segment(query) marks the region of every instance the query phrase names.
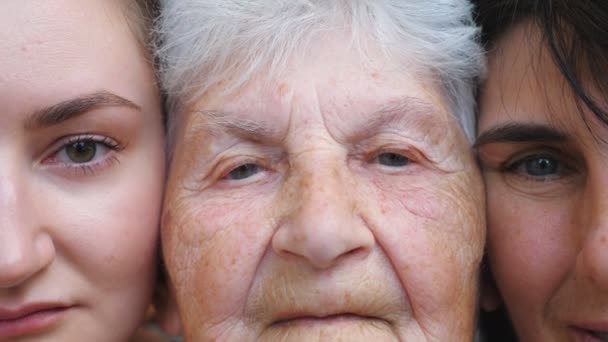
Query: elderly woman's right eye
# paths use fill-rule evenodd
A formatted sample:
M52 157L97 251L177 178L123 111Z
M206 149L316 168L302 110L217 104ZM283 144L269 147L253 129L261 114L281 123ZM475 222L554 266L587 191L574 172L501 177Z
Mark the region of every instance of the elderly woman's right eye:
M249 164L244 164L237 167L233 169L228 173L227 178L231 180L240 180L248 178L256 174L260 171L260 167L258 165L251 163L247 163Z

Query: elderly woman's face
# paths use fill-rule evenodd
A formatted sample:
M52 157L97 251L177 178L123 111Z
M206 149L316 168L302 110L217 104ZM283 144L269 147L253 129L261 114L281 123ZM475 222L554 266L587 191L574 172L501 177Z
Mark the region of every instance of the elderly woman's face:
M479 149L488 191L488 247L491 266L499 290L521 341L606 341L608 333L608 171L607 127L584 108L585 122L571 92L546 49L539 53L540 40L536 28L523 24L502 38L491 56L489 75L481 100Z
M244 91L230 97L208 95L191 107L180 121L163 222L164 255L176 293L186 337L191 341L216 340L227 341L330 340L359 341L422 340L442 341L471 339L477 291L477 273L484 237L482 185L463 132L447 110L438 89L418 76L391 72L391 64L377 64L372 72L357 56L336 42L332 48L319 49L316 58L294 65L288 77L270 82L253 81Z

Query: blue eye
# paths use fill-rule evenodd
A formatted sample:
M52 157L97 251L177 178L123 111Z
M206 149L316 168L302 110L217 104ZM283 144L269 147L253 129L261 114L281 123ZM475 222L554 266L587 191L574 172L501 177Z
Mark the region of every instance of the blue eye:
M559 172L560 166L558 161L552 158L546 157L538 157L529 159L524 162L526 173L532 176L539 176L537 177L553 175Z
M527 176L537 178L558 177L564 172L562 163L558 159L545 155L532 155L513 163L510 169L515 172Z
M377 161L382 165L392 167L400 167L405 166L410 163L410 159L400 154L396 153L382 153L377 156Z
M249 163L250 164L244 164L239 166L232 170L228 173L228 178L232 180L240 180L248 178L260 172L260 168L258 165Z

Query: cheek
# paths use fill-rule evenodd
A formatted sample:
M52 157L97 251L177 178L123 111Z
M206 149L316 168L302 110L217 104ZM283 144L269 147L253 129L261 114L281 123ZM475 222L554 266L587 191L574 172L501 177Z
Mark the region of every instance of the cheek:
M483 198L481 180L463 174L417 182L417 186L407 185L379 189L380 214L375 217L375 234L396 269L414 307L432 316L431 312L452 312L460 310L471 310L476 295L478 267L481 259L485 234Z
M142 191L113 188L108 191L109 195L96 201L90 208L98 208L94 210L83 210L87 212L79 215L72 215L71 221L74 225L70 238L72 246L79 251L74 253L79 255L79 263L88 265L90 277L96 278L99 283L121 285L126 280L140 284L150 281L151 271L156 263L156 249L158 238L158 223L162 190L158 183L157 188L141 186L147 191ZM90 202L79 198L80 207L85 202ZM78 208L77 203L70 208Z
M199 330L202 324L215 325L229 321L245 307L248 292L255 276L259 264L269 245L273 228L264 207L271 207L260 200L247 203L198 194L191 197L179 197L179 191L166 198L167 205L163 222L163 249L172 281L178 295L178 300L190 321L183 323L198 326L190 331ZM207 197L202 201L198 196Z
M567 204L562 199L546 200L537 200L513 194L508 186L503 186L488 181L488 250L492 271L502 296L510 310L523 320L531 315L541 313L571 268L576 258L576 243L570 228L570 216Z
M397 184L377 186L377 191L382 219L386 221L385 227L401 227L398 231L403 237L418 236L431 243L432 247L438 250L453 251L457 250L467 258L465 264L469 262L477 264L481 258L485 236L485 208L482 182L478 172L464 172L459 174L441 175L419 179L413 179Z

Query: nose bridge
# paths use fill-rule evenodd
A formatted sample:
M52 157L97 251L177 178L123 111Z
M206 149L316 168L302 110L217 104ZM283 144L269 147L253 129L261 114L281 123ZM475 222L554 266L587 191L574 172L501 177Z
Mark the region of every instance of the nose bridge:
M303 172L299 179L299 184L298 188L301 195L301 199L298 204L299 208L294 211L294 215L299 218L305 217L304 222L310 222L310 215L313 215L326 223L326 219L343 219L354 214L355 202L355 197L348 194L354 189L349 189L346 174L340 172L340 167L335 160L320 159L312 160L308 163L307 170Z
M301 161L299 167L302 171L297 175L294 199L289 217L286 224L278 229L273 239L273 248L280 254L296 255L304 259L316 268L328 268L335 264L345 255L351 254L356 251L362 254L368 253L374 240L373 236L356 211L356 197L352 188L353 184L349 180L348 171L345 165L341 165L339 158L312 158L306 161ZM344 172L339 171L344 168Z
M585 234L582 239L582 245L580 256L582 263L582 267L588 278L604 290L608 292L608 173L599 171L597 174L590 175L583 201L586 202L580 211L579 215L582 215L582 220L584 227L579 227L581 231Z
M50 253L48 237L42 235L36 230L31 194L26 178L18 163L7 163L5 157L0 163L0 288L6 288L18 285L35 273L49 262Z

